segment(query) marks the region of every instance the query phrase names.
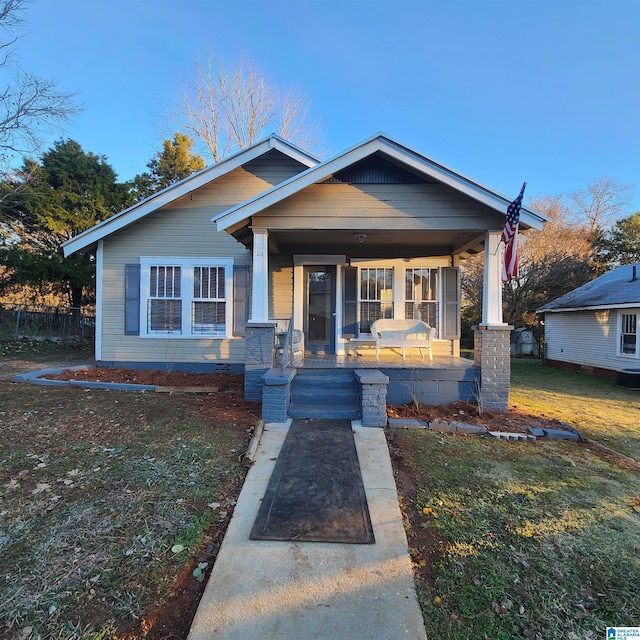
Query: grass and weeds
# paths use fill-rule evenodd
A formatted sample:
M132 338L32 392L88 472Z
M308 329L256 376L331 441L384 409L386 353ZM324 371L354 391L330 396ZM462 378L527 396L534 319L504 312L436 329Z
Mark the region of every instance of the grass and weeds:
M392 431L390 442L428 637L543 640L552 639L587 640L604 637L606 626L637 626L640 616L640 475L636 468L590 445L555 441L520 443L484 438L446 435L424 430ZM618 388L609 381L542 367L536 361L514 362L511 401L520 409L569 422L589 438L638 459L640 436L639 397L633 392Z
M11 374L37 369L33 364L68 358L69 352L57 351L49 345L18 346L0 360L0 439L0 637L9 639L116 638L137 627L149 611L163 604L175 592L177 580L196 582L191 568L205 544L212 548L230 515L245 470L238 462L254 422L216 418L213 396L134 393L10 384Z
M512 360L512 381L510 404L518 408L541 416L562 420L576 428L585 436L628 456L640 462L640 392L616 386L615 381L542 365L540 360L522 360Z

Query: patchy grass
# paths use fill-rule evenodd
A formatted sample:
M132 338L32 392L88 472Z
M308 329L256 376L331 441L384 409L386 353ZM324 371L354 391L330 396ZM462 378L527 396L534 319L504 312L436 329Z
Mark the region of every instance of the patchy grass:
M614 381L575 372L570 372L542 365L541 360L512 360L512 384L510 398L511 405L534 414L561 420L575 427L585 436L640 461L640 392L617 387Z
M197 583L191 572L204 547L219 544L245 471L238 463L254 421L247 419L219 419L215 406L216 397L133 393L9 384L10 376L53 361L70 360L69 352L47 348L47 352L18 349L1 359L0 409L0 636L7 639L64 638L105 639L119 637L155 637L134 631L184 583Z
M636 467L603 452L599 447L561 442L514 443L487 438L453 436L417 430L390 432L390 444L428 637L545 640L552 638L587 640L604 637L606 626L636 626L640 617L640 601L636 595L640 580L640 475ZM640 396L607 380L542 366L540 361L513 360L510 405L520 413L564 421L579 429L583 436L640 461Z
M392 432L391 445L415 565L427 636L466 640L470 638L582 639L603 638L606 625L635 626L640 618L640 601L636 595L640 580L640 477L597 456L584 445L554 442L527 444L499 441L489 438L448 436L424 430Z

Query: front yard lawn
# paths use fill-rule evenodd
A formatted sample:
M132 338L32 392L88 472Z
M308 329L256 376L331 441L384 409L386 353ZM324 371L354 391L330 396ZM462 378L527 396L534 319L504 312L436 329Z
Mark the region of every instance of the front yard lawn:
M89 360L81 351L71 354L37 346L26 355L23 347L1 358L0 394L0 637L9 639L52 638L184 638L205 581L192 575L198 565L206 577L210 570L246 471L237 461L245 449L256 418L237 391L237 411L229 413L231 394L191 395L122 392L10 384L13 374L39 369L61 359L69 363ZM217 401L225 401L224 417L216 407Z
M183 639L186 635L206 580L212 565L246 471L237 461L245 449L260 408L245 403L237 386L208 395L137 393L10 384L13 374L54 366L91 361L89 352L78 345L76 349L21 344L0 349L0 637L15 640ZM515 361L511 400L520 421L528 414L560 419L579 429L591 441L581 444L541 441L525 443L416 430L389 430L389 442L428 637L462 639L589 640L603 637L606 625L637 626L640 620L640 474L637 462L640 458L640 396L600 379L543 368L536 362ZM505 416L485 415L487 426L505 423Z
M428 637L443 637L462 640L509 638L545 640L550 639L588 640L604 637L606 626L638 626L640 619L640 475L637 464L586 443L551 442L521 443L477 437L450 436L424 430L390 431L389 439ZM631 391L616 388L610 381L542 367L538 362L514 362L511 401L520 410L564 420L590 438L637 460L640 452L640 396Z

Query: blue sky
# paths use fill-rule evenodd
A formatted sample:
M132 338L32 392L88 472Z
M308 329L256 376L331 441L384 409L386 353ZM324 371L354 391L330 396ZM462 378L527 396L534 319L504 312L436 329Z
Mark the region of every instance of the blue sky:
M527 195L567 193L585 186L589 179L607 175L636 187L630 212L640 209L640 3L636 0L486 0L458 1L368 0L38 0L30 7L18 51L23 67L43 77L56 80L62 90L76 92L84 111L64 134L79 141L85 150L105 155L123 181L141 172L162 141L156 123L179 90L179 75L193 71L195 61L210 49L232 64L242 53L259 64L276 83L308 94L313 118L319 119L327 158L381 130L424 154L508 196L516 196L524 179L528 182Z

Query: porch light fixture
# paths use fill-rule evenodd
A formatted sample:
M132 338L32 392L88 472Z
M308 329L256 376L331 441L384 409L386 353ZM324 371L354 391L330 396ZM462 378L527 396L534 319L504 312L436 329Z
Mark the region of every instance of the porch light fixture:
M367 236L365 233L355 233L354 236L356 239L358 243L362 244Z

